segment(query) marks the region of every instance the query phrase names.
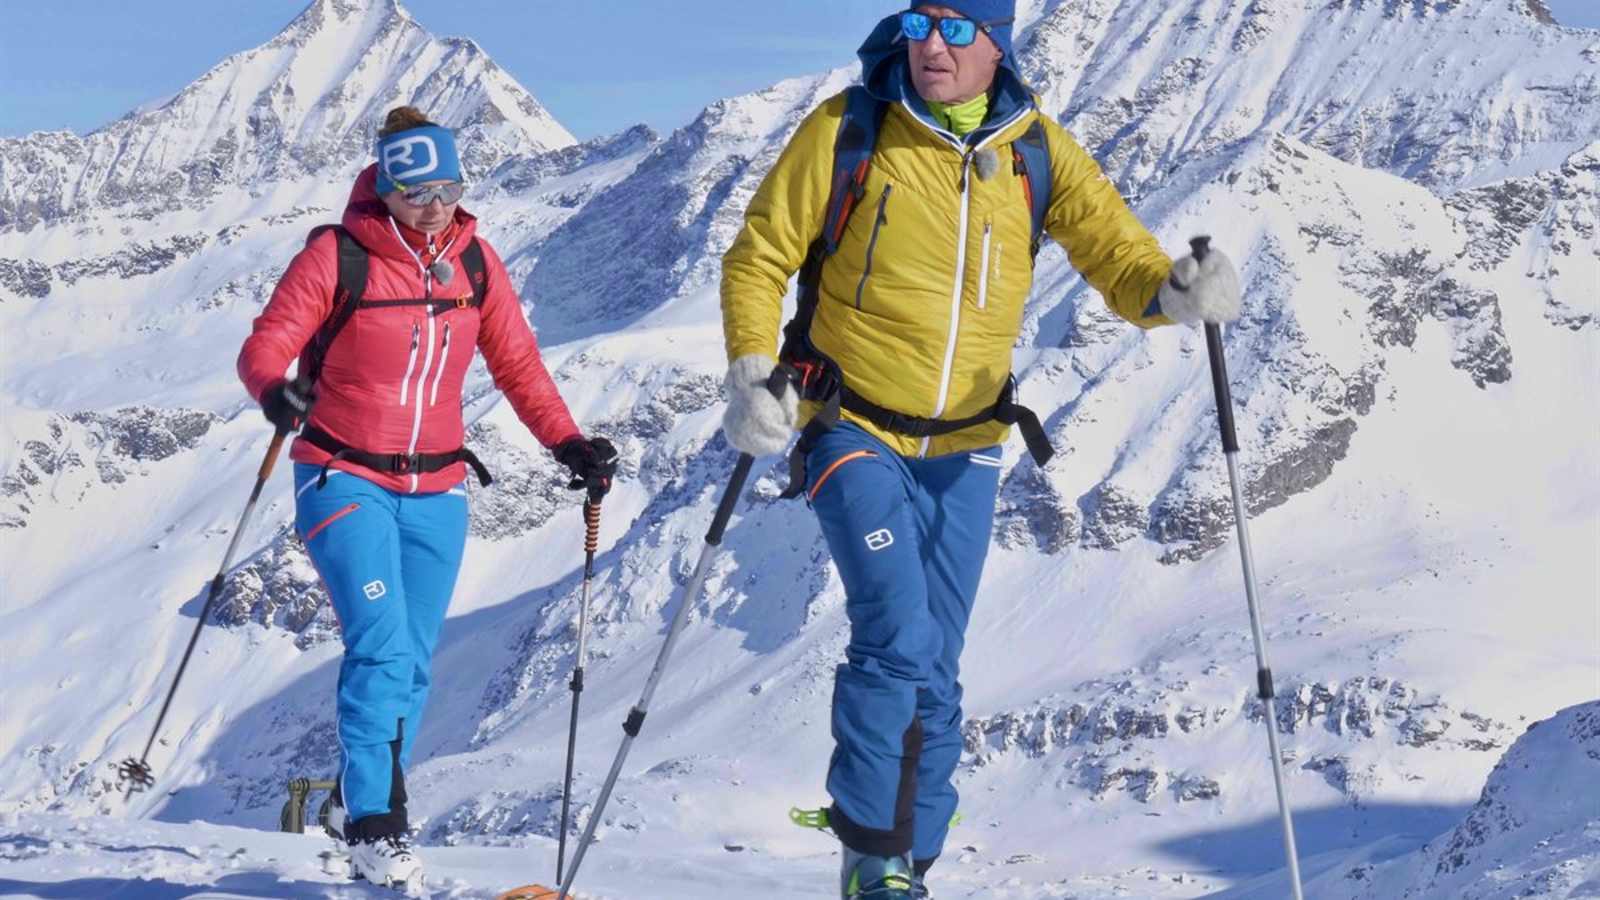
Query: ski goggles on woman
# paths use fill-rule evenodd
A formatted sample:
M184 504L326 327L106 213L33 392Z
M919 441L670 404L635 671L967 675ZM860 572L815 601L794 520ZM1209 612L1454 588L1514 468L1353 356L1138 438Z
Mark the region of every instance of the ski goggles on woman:
M403 198L410 206L425 207L437 200L446 206L456 204L463 197L465 185L459 181L433 185L422 185L404 189L402 193Z
M901 14L900 20L902 33L908 40L923 41L930 36L936 23L944 43L952 47L964 47L973 44L980 29L986 34L991 33L993 27L1012 23L1010 18L991 21L978 21L963 17L938 17L915 11L906 11Z

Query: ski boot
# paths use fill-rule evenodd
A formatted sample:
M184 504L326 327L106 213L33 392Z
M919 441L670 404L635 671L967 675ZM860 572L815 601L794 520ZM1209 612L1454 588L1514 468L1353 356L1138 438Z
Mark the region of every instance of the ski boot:
M349 844L351 869L354 878L366 880L376 885L403 892L409 896L422 896L424 888L423 865L413 850L408 835L396 834Z
M913 900L933 900L933 896L927 887L924 876L920 876L914 875L910 895Z
M841 897L845 900L911 900L915 899L913 869L909 858L868 856L844 847L841 871Z

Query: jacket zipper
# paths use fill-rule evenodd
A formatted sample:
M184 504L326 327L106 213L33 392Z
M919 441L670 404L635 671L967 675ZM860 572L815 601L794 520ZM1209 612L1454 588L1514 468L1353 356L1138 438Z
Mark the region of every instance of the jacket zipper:
M402 381L402 389L399 399L399 405L405 406L408 400L410 379L413 373L420 344L420 328L417 324L413 323L410 345L410 353L407 368Z
M429 402L430 407L436 403L439 386L444 371L450 344L451 324L447 321L444 327L443 340L438 365L432 385Z
M887 225L886 206L893 185L886 183L879 202L877 213L866 254L866 262L856 291L855 304L857 311L861 310L864 289L871 272L875 248L882 226Z
M431 307L427 315L428 330L427 339L427 347L422 368L417 378L418 389L415 396L415 406L413 427L406 455L415 455L420 433L423 415L423 384L432 365L435 335L435 320ZM419 482L419 476L413 473L410 477L410 492L416 492Z
M957 259L952 291L950 322L939 390L932 418L937 418L942 415L947 405L959 327L966 260L967 234L970 211L970 170L974 150L963 151L960 176L961 202L957 233ZM918 455L926 457L931 441L931 436L921 438Z
M986 309L987 284L990 270L991 254L992 220L986 220L983 235L980 275L978 293L977 308L981 310Z
M947 403L959 322L960 303L965 264L966 234L970 209L969 170L973 155L1030 112L1031 107L1025 107L997 126L976 146L970 147L954 135L930 125L917 114L903 97L901 104L909 116L943 139L962 156L961 188L962 200L957 236L958 245L957 268L953 289L952 316L939 392L933 417L936 418L943 413ZM920 443L918 456L926 456L932 437L923 437Z
M421 371L417 376L417 388L412 432L408 446L407 455L415 455L420 433L423 414L423 384L432 365L435 333L435 310L429 304L426 314L428 326L427 349ZM424 299L432 299L432 270L422 263L421 257L403 238L394 219L390 215L389 220L394 237L411 256L417 265L424 288ZM417 351L420 327L414 324L411 354L406 374L402 384L401 405L406 405L409 385ZM454 239L442 249L435 252L431 236L429 236L429 254L436 260L443 257L453 245ZM409 492L415 493L419 485L419 475L411 474ZM436 398L438 379L436 374L433 393ZM448 326L447 322L445 348L448 349ZM443 352L441 352L441 374L443 369Z

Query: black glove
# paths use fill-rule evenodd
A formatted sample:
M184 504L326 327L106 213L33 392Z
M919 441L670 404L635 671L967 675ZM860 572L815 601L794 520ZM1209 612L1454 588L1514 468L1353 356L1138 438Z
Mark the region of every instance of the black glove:
M261 405L265 416L278 431L286 433L296 431L307 418L316 398L314 393L305 382L298 380L294 383L281 381L266 389L261 396Z
M612 443L603 438L585 438L579 437L560 443L553 451L557 460L571 471L573 478L568 487L575 490L584 489L588 491L590 500L595 503L609 491L617 466L618 454Z

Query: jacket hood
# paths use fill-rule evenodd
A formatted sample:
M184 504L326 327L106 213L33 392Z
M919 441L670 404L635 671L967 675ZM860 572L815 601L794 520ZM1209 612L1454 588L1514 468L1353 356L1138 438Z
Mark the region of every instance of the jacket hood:
M391 225L391 217L377 191L377 164L368 166L358 177L353 185L341 223L369 253L381 257L407 261L412 261L411 251L397 232L402 227L397 222ZM454 214L452 239L448 256L457 256L471 241L475 234L476 218L458 205Z
M907 45L900 26L900 13L896 12L879 21L857 52L862 65L862 83L874 98L890 103L904 102L926 124L940 131L925 103L915 90L910 79ZM1033 96L1021 77L1010 41L999 42L1003 55L996 73L989 112L984 125L968 136L968 142L980 139L996 126L1007 121L1020 111L1034 106Z

